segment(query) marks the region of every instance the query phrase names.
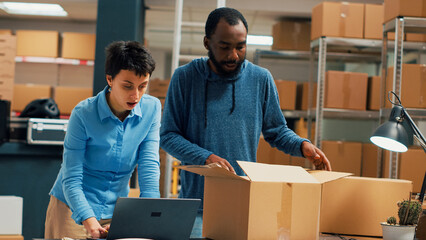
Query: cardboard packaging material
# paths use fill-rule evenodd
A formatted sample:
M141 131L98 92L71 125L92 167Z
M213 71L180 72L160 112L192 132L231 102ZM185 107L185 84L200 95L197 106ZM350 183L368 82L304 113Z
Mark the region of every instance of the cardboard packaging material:
M312 10L312 16L311 39L312 40L316 39L322 36L335 37L363 38L364 30L364 4L359 3L337 2L322 2L314 7Z
M0 35L12 35L12 31L9 29L0 29Z
M0 99L3 100L7 100L12 102L13 98L13 90L1 90L0 88Z
M15 84L14 87L13 94L13 98L11 106L11 109L14 111L20 112L32 101L37 99L50 98L51 98L51 92L52 90L50 85L44 85L24 84Z
M203 236L208 238L240 240L245 239L266 239L319 240L318 226L321 189L319 182L302 168L294 166L274 165L237 161L248 177L238 176L216 165L190 166L180 166L181 169L205 176L205 181L203 227Z
M95 60L95 55L96 35L94 34L81 33L67 32L62 33L62 57L65 58L75 59L90 60Z
M273 41L272 50L291 50L310 51L310 41L311 23L307 21L299 21L283 20L273 25L272 33Z
M307 138L308 140L308 121L303 118L298 119L300 120L295 120L295 128L294 130L296 134L303 138ZM310 136L312 139L315 135L315 123L316 122L312 121L311 126L311 132Z
M364 38L367 39L382 39L383 37L383 25L384 11L384 7L383 5L373 4L365 4L365 10L364 31Z
M406 41L415 42L426 42L426 34L407 33L406 36Z
M0 196L0 235L22 235L22 228L23 206L23 198L16 196Z
M61 115L63 114L67 115L71 114L72 111L77 104L81 101L93 96L92 89L90 88L65 87L64 87L59 86L55 88L54 99L58 106Z
M280 151L276 148L272 148L266 140L265 140L262 135L259 140L259 143L257 151L257 162L260 163L273 164L290 165L291 160L290 159L290 155L283 153L285 152Z
M16 55L21 56L26 56L49 57L58 57L58 45L59 35L57 31L49 31L27 30L16 30L17 44L17 50Z
M368 90L367 109L370 110L380 110L380 103L381 81L381 77L379 76L373 76L368 79Z
M382 237L382 231L380 223L385 221L390 216L394 216L397 212L397 202L407 198L412 190L412 182L404 180L357 177L347 176L339 179L331 178L332 181L327 181L330 176L329 172L323 171L312 171L312 176L316 177L318 181L322 183L321 213L320 222L320 232L329 233Z
M426 17L426 1L424 0L385 0L384 3L384 23L399 16L412 17Z
M148 94L156 97L159 98L159 97L164 98L167 96L168 87L170 83L170 80L163 80L157 79L153 79L149 81L148 90Z
M364 177L378 177L377 175L378 165L377 160L378 162L378 149L379 149L376 145L367 143L363 143L362 146L362 174L360 174Z
M418 64L402 64L402 68L401 81L400 85L401 87L401 91L399 96L402 102L402 105L407 108L426 108L426 65ZM393 75L394 67L389 67L386 82L386 94L393 89ZM385 107L389 108L393 107L389 101L385 101ZM387 100L387 94L386 97Z
M275 80L275 82L277 89L279 97L280 105L281 109L286 110L295 110L296 108L296 100L297 86L297 82L295 81L279 80Z
M325 100L324 107L327 108L352 109L353 110L366 110L367 96L368 74L364 73L343 72L339 71L326 71L325 94Z
M297 88L297 109L302 110L308 110L308 105L309 99L308 101L309 93L309 84L308 82L304 82L304 83L298 85ZM312 108L316 108L317 92L317 83L313 83L312 102Z
M362 143L356 142L329 141L322 141L322 151L325 153L331 164L333 171L353 173L354 175L359 176L361 175L362 148Z

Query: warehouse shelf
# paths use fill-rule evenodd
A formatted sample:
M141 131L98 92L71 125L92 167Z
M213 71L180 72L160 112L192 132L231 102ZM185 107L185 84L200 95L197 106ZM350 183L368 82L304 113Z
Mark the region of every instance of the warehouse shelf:
M93 60L89 60L69 59L62 58L44 57L23 56L16 56L15 58L15 62L19 63L23 62L28 63L49 63L58 64L71 65L90 66L94 66L94 62Z
M426 18L404 17L399 17L392 19L384 24L383 32L382 57L382 69L383 75L381 85L381 90L382 94L381 100L380 123L386 122L391 110L384 108L387 94L386 91L386 86L388 55L388 49L392 49L393 55L393 64L394 68L393 73L393 84L392 89L399 97L401 94L401 73L404 54L403 54L405 50L417 49L417 50L422 51L426 50L426 43L409 43L403 41L403 36L407 33L426 33ZM389 176L392 178L398 178L397 174L398 172L398 154L392 153L391 151L389 159ZM410 115L414 119L426 119L426 109L407 109ZM377 160L378 164L378 176L382 175L381 170L382 152L381 150ZM395 40L388 41L388 32L395 32Z

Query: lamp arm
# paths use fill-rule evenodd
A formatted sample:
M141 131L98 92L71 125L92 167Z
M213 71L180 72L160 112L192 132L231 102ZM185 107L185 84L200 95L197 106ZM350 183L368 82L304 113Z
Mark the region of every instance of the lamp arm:
M403 112L405 116L413 130L414 134L425 152L426 154L426 140L425 138L420 131L416 125L411 117L405 109L406 108L402 107Z

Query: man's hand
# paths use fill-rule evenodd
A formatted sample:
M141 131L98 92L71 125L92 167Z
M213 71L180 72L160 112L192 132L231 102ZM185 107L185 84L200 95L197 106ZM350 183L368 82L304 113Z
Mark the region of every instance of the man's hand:
M217 163L220 167L224 168L229 171L234 172L232 173L236 174L235 170L233 168L227 160L220 157L214 154L211 154L206 160L205 164L207 165L213 163Z
M108 232L109 226L108 226L105 228L102 227L96 219L95 217L92 217L87 219L82 222L85 228L90 235L92 239L106 238Z
M314 165L316 169L322 170L326 170L331 171L331 165L329 161L325 155L322 151L312 144L306 141L305 140L302 144L301 149L304 156L306 158L311 161Z

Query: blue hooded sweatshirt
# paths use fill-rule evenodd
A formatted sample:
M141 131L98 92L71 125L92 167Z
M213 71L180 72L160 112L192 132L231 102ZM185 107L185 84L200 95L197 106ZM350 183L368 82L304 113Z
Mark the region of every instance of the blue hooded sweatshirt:
M222 77L214 73L208 65L208 57L194 60L188 64L178 68L174 73L170 83L164 108L160 133L160 146L167 152L181 161L182 165L204 165L207 158L212 154L228 160L238 175L245 175L236 161L245 161L256 162L256 154L261 132L271 146L294 156L302 156L301 149L301 143L309 140L298 137L288 126L280 108L278 94L272 76L269 71L245 60L238 74L227 78ZM185 198L196 198L203 199L204 187L204 177L185 171L181 171L181 190L179 196Z

